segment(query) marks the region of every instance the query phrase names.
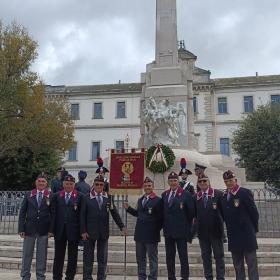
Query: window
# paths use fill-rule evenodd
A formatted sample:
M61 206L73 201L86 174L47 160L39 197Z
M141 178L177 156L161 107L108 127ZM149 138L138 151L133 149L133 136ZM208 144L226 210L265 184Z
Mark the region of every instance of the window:
M71 118L74 120L79 120L79 104L71 104Z
M220 152L221 154L229 156L230 154L229 142L229 138L220 138Z
M124 149L124 141L118 140L117 140L115 144L115 146L117 151L122 151L120 150Z
M68 161L76 161L77 159L77 143L75 142L72 148L69 150L68 155Z
M117 102L117 111L116 118L126 118L126 109L125 102Z
M93 118L96 119L102 119L102 103L100 102L96 103L94 103L93 112Z
M244 96L244 112L247 113L253 112L254 108L253 107L253 96Z
M92 142L92 151L91 160L95 160L94 161L98 159L99 156L100 158L100 142Z
M195 113L199 112L197 110L197 97L193 97L193 109L194 113Z
M222 114L226 114L227 112L227 98L225 97L220 97L222 98L218 98L218 113Z
M280 95L271 95L271 103L280 103Z

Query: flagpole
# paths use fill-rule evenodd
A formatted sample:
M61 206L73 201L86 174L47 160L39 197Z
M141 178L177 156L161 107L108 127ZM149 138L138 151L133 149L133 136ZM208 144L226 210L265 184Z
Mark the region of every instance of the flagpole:
M124 280L126 280L127 274L127 230L128 232L127 225L127 211L125 211L125 222L126 234L124 235L125 239L125 246L124 251L125 249L124 260ZM130 139L128 133L127 134L125 139L126 151L128 153ZM128 202L128 191L126 187L125 192L125 202Z

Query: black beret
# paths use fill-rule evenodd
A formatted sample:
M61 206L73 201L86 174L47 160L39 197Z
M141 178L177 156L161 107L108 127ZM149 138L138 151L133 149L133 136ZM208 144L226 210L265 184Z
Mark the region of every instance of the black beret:
M236 177L234 173L232 172L234 171L228 170L223 173L223 178L224 180L228 180Z
M70 174L69 174L64 177L63 181L74 182L75 184L75 178Z
M103 182L104 184L104 177L99 175L96 177L95 176L94 182Z
M178 174L177 174L173 171L168 175L168 179L179 179Z

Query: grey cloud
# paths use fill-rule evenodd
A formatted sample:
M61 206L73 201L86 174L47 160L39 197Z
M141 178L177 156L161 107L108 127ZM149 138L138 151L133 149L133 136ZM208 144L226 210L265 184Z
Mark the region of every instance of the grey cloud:
M5 0L0 2L0 9L4 23L14 20L27 27L30 33L39 43L39 58L34 67L48 84L89 84L124 82L139 82L140 72L145 71L145 65L154 59L155 15L155 0L24 0ZM179 39L185 39L187 48L198 56L198 66L211 70L213 77L224 77L248 75L252 75L257 71L261 74L280 74L280 59L278 53L280 42L278 29L280 24L280 0L237 0L233 1L215 0L177 0L178 12L178 31Z

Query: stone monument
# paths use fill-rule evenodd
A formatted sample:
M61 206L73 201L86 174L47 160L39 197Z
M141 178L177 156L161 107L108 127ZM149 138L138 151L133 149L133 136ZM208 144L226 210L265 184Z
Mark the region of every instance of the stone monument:
M219 189L224 187L222 176L223 171L227 169L231 169L235 171L242 184L246 182L244 169L237 168L231 158L223 156L218 152L206 155L198 152L195 147L194 126L193 97L193 85L196 56L187 51L183 47L184 55L180 57L178 51L183 50L178 48L177 29L176 0L156 0L156 26L155 59L156 60L146 65L146 72L141 74L141 81L143 84L141 104L142 111L141 116L141 135L140 146L147 148L154 144L161 143L167 145L172 148L176 156L176 161L173 169L178 173L180 169L179 164L181 157L187 158L188 164L188 169L193 170L195 162L207 166L207 173L211 180L211 184ZM147 175L155 178L157 189L163 189L166 185L168 171L165 175L156 174L152 174L147 171ZM191 178L195 184L197 179L193 174Z

